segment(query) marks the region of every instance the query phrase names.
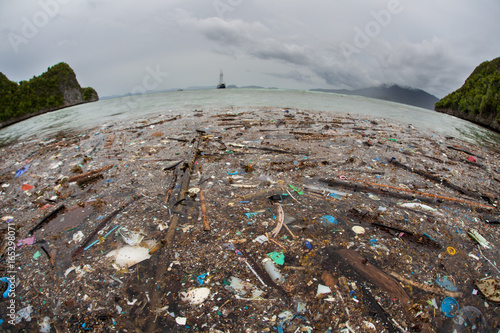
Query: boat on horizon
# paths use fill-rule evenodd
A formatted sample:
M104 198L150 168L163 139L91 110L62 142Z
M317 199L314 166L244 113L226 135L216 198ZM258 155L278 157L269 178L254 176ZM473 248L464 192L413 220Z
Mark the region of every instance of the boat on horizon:
M220 78L218 86L217 84L217 89L225 89L226 87L224 82L223 81L223 72L221 68L220 73Z

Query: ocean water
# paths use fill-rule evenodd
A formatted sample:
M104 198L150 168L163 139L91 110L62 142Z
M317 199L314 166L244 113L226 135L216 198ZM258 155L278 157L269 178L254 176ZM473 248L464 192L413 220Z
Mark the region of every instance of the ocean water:
M212 89L204 90L176 91L132 96L103 100L93 103L79 105L34 117L0 130L0 144L14 141L47 138L59 132L70 132L76 130L83 130L117 122L132 121L157 114L167 115L190 114L196 109L207 113L228 112L231 108L250 107L277 107L321 111L326 114L347 113L392 119L425 131L431 130L440 134L455 137L486 146L500 147L500 135L469 122L430 110L396 103L361 97L317 92L271 89Z

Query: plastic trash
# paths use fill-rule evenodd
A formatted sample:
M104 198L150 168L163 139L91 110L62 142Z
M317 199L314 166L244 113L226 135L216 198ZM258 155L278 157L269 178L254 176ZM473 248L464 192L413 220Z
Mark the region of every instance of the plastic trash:
M454 286L452 282L448 280L447 276L443 276L445 277L439 277L435 280L437 284L441 286L443 288L450 291L457 291L457 287Z
M402 207L413 209L420 209L425 211L438 212L438 210L434 208L424 204L411 202L409 203L403 203L399 205Z
M249 297L253 299L259 298L264 292L256 287L256 286L248 282L236 277L232 276L227 282L228 284L225 288L231 290L241 297ZM251 291L251 296L247 294Z
M29 169L30 165L27 165L21 168L16 171L15 176L16 178L21 176L23 174Z
M263 212L265 211L260 211L258 212L254 212L246 213L244 214L248 217L246 218L251 218L257 215L265 213Z
M114 265L117 269L121 269L130 267L138 263L148 259L151 257L147 248L138 246L131 246L127 245L119 249L110 251L106 256L107 257L114 258Z
M36 251L34 255L33 254L33 259L38 259L41 255L40 251Z
M31 315L33 311L32 306L30 305L26 306L26 307L19 310L18 311L16 315L16 319L14 323L19 324L23 319L29 322L32 320Z
M365 229L363 227L359 226L353 226L352 229L356 234L363 234L365 233Z
M281 282L283 281L283 277L270 258L266 258L262 260L262 264L263 264L265 270L274 282Z
M305 245L307 249L311 250L312 249L312 245L309 241L305 240L307 241L304 241L304 245Z
M322 294L327 294L331 293L331 288L327 286L320 284L318 284L316 297Z
M21 190L24 191L29 191L33 189L35 187L33 186L28 184L24 184L21 186Z
M33 245L33 244L35 240L35 236L33 235L34 236L23 239L19 241L18 240L17 246L20 247L28 245Z
M208 275L208 273L204 273L204 274L199 275L197 278L198 283L201 285L203 285L203 284L205 280Z
M468 231L468 235L475 240L482 246L485 248L490 249L490 243L481 235L476 231L477 230L471 229Z
M74 233L72 237L73 242L78 243L79 243L83 240L84 236L83 232L81 231L77 231L79 232Z
M265 235L261 235L254 239L254 242L259 242L261 244L266 243L264 242L268 241L268 239Z
M328 224L338 224L338 222L335 217L334 217L330 215L326 215L321 217L321 222Z
M40 328L40 332L43 333L49 333L51 329L50 317L46 316L45 316L42 322L39 324Z
M276 264L283 265L285 260L285 257L283 253L277 252L272 252L267 254Z
M185 326L187 322L187 318L185 317L176 317L176 319L175 319L177 324L181 326Z
M449 332L460 333L467 333L471 332L482 333L487 333L491 332L481 311L475 307L471 306L465 306L459 310L455 317L445 320L442 325L437 331L439 333L445 333Z
M454 298L450 297L446 297L442 302L441 306L441 310L445 316L450 318L455 317L459 310L459 305L458 303Z
M475 163L478 161L474 158L476 157L470 156L469 157L467 160L467 161Z
M297 194L302 195L305 193L293 185L289 184L289 187L297 193Z
M6 277L2 277L0 280L2 282L8 283L8 286L6 290L3 294L3 297L6 298L10 295L13 285L10 278Z
M182 300L188 302L192 305L197 305L201 304L207 299L211 292L209 288L203 287L204 288L199 288L193 289L187 292L181 292L180 295Z
M140 232L131 231L127 231L120 228L119 233L127 244L132 246L136 246L140 244L144 238L144 235Z

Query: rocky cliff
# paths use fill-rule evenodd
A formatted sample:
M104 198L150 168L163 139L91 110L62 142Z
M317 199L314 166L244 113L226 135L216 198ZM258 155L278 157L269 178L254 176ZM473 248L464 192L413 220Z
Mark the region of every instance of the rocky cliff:
M489 61L484 62L477 67L467 79L462 87L445 97L435 104L435 110L439 112L446 113L476 123L494 130L500 133L500 57Z
M92 87L82 88L78 82L75 74L68 64L64 63L60 63L47 69L47 71L39 76L35 76L28 81L21 81L19 84L11 81L2 73L0 73L0 128L31 117L47 112L83 103L95 101L99 99L97 92Z

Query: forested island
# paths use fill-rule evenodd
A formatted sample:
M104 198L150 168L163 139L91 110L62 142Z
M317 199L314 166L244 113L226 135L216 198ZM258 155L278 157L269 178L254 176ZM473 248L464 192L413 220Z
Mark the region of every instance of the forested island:
M4 74L0 72L0 128L4 127L19 121L47 112L75 105L99 100L98 94L93 88L89 87L82 88L78 82L75 74L73 70L68 64L62 62L47 69L46 72L27 81L15 82L8 79Z
M448 95L435 104L435 110L439 112L445 113L474 122L481 125L500 132L500 57L489 61L485 61L478 66L467 79L461 88Z

